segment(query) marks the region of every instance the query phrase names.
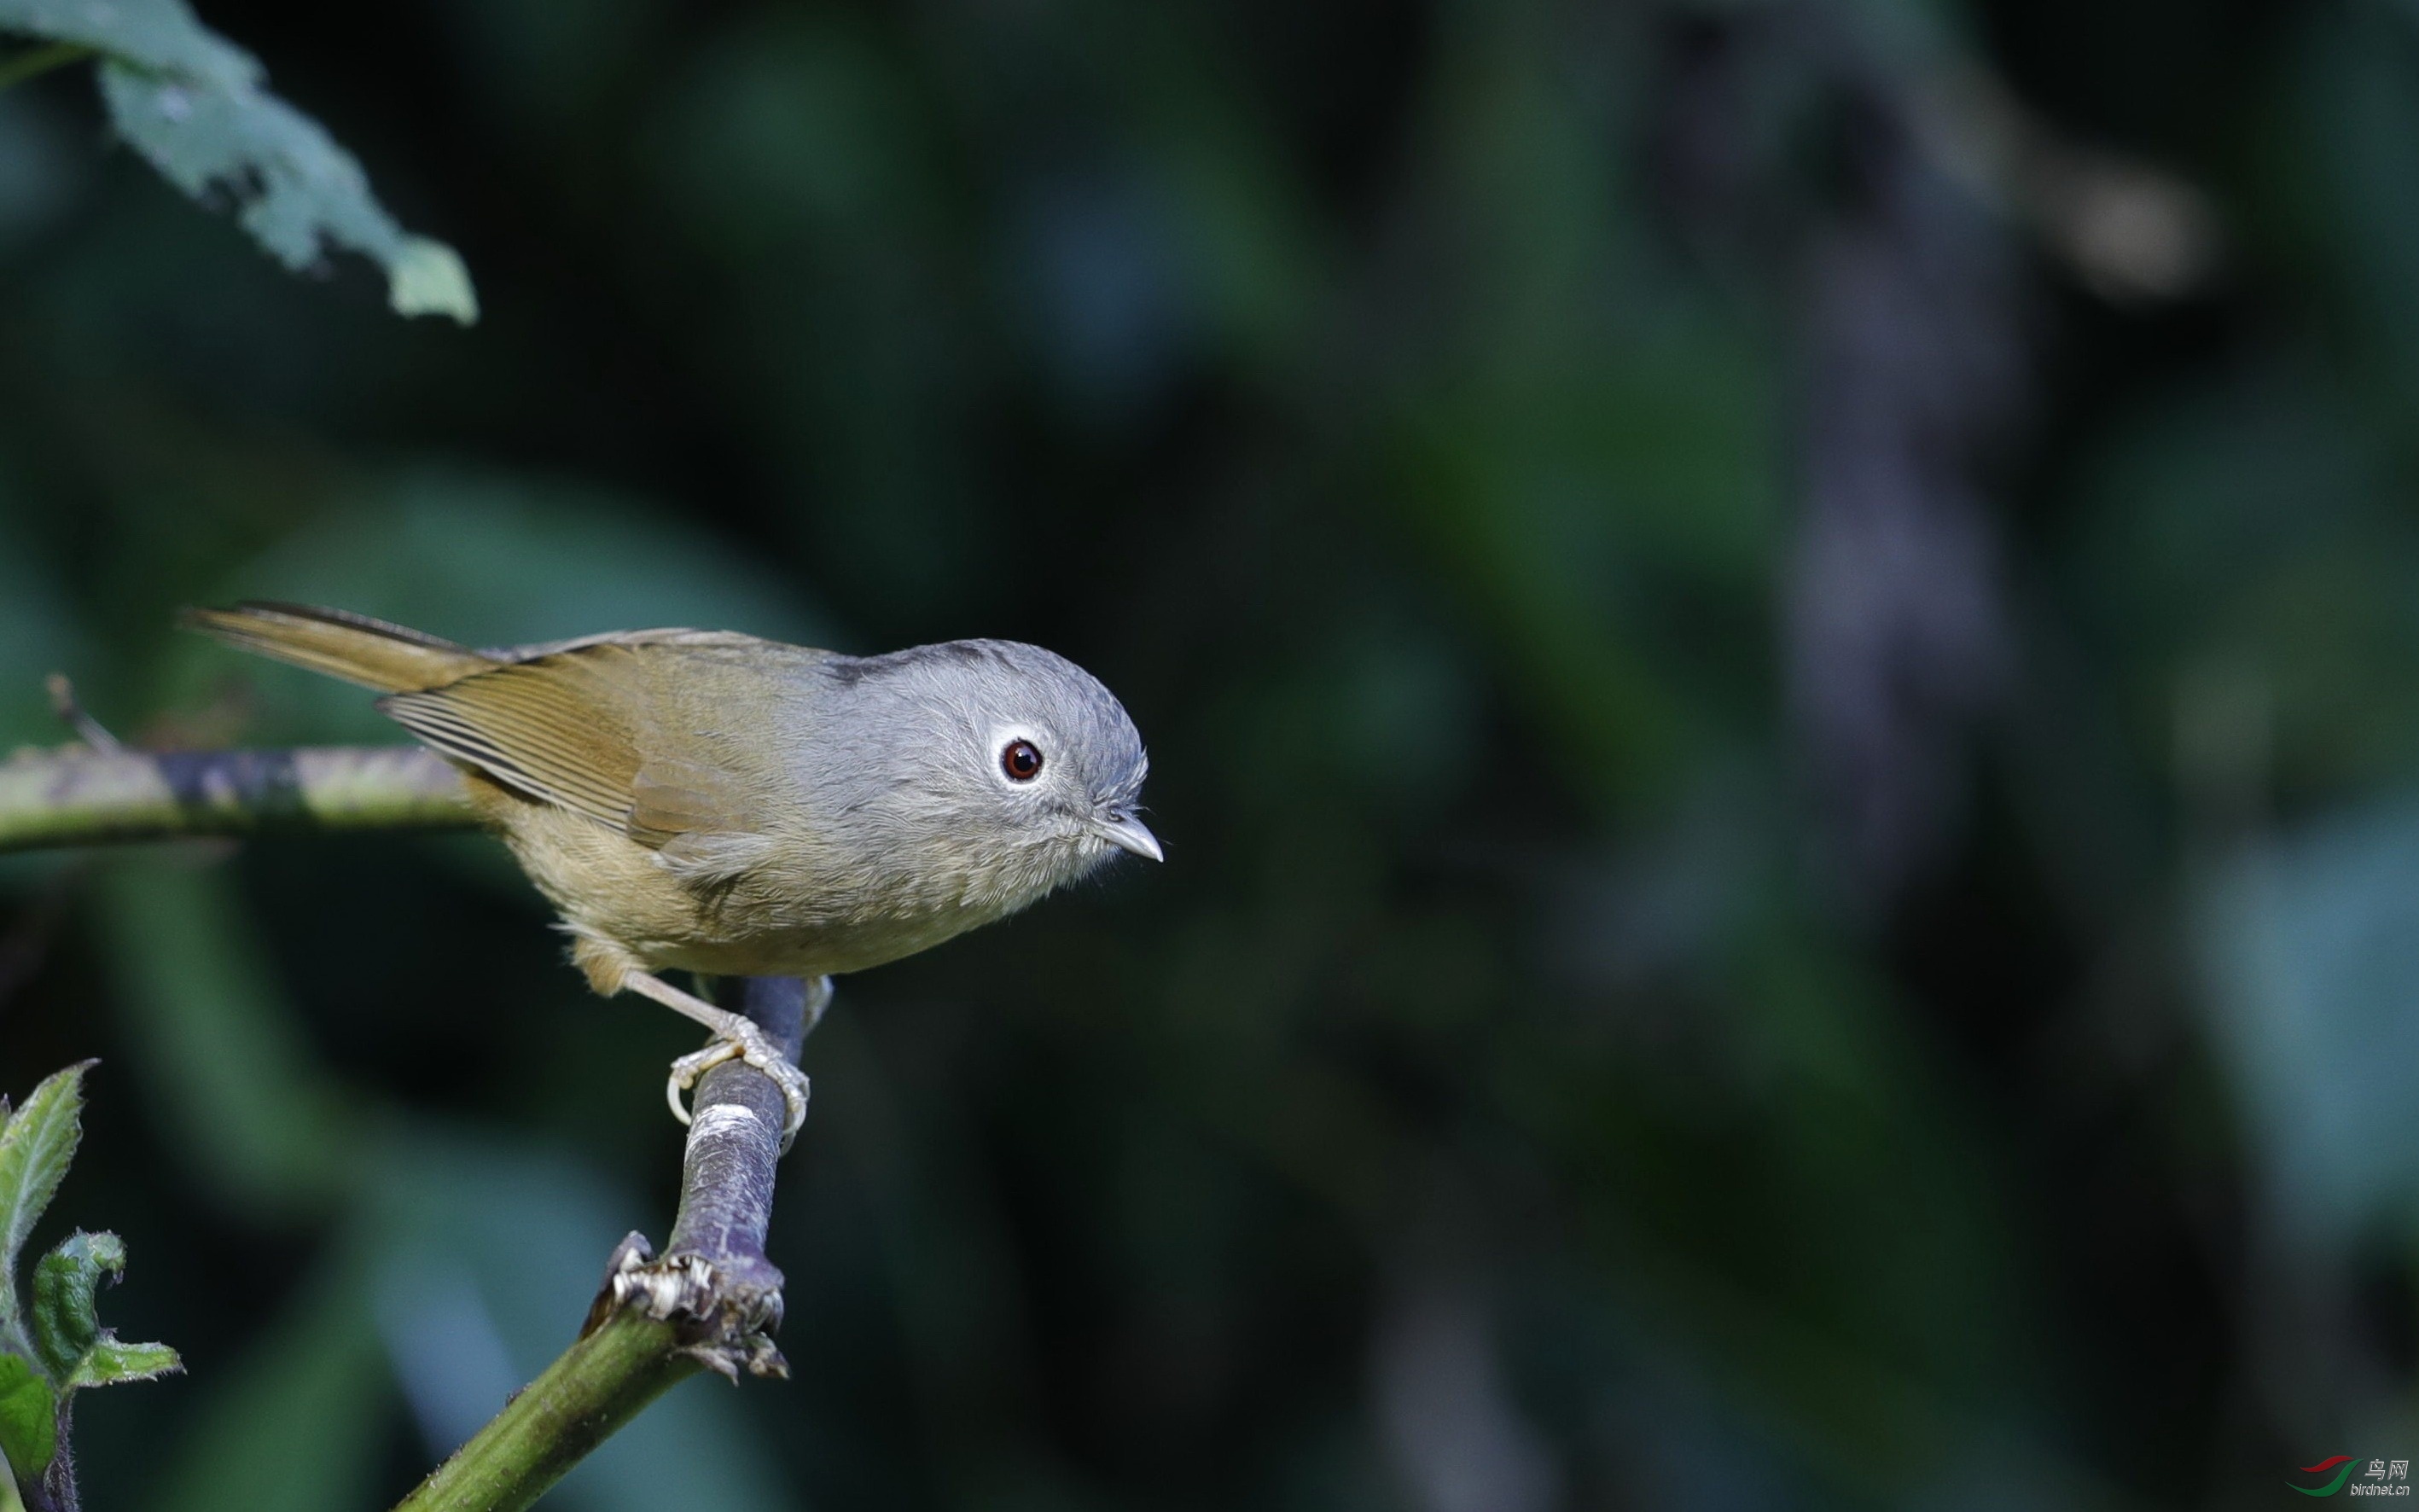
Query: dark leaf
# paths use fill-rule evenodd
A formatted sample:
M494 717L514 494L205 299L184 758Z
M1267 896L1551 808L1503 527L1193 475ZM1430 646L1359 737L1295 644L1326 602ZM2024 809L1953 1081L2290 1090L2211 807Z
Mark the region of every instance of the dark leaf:
M56 1396L31 1362L14 1353L0 1353L0 1447L21 1482L38 1478L50 1462L57 1447Z

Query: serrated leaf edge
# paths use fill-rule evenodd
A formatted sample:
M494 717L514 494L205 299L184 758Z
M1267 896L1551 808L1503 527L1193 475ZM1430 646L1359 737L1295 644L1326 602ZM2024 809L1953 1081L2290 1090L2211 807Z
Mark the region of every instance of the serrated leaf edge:
M180 1373L184 1368L177 1351L161 1342L130 1343L118 1340L112 1330L101 1329L98 1339L61 1387L62 1392L129 1382L156 1380L167 1375ZM119 1362L104 1370L96 1369L94 1363L105 1355L117 1355ZM136 1356L150 1362L140 1365L130 1363Z
M17 1285L18 1262L24 1244L62 1183L81 1140L82 1080L96 1060L87 1060L62 1069L39 1084L0 1130L0 1323L14 1333L19 1342L29 1345Z

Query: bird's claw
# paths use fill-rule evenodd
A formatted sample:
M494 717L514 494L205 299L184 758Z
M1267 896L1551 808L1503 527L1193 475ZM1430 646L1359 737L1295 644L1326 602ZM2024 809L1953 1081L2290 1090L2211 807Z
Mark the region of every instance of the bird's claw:
M781 1088L788 1114L779 1147L786 1154L805 1120L809 1105L809 1081L803 1072L773 1047L752 1023L742 1021L744 1031L733 1036L718 1036L703 1049L674 1060L666 1088L667 1101L674 1117L686 1126L692 1119L682 1095L715 1067L735 1058L762 1072Z

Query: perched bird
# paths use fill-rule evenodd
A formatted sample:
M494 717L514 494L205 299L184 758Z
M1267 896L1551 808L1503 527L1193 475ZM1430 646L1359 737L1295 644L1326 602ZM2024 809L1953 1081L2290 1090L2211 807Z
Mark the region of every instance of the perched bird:
M670 985L656 972L817 977L878 966L1015 912L1122 851L1159 861L1163 850L1135 811L1148 764L1139 734L1118 701L1084 670L1040 647L1003 640L959 640L861 658L727 632L657 628L483 651L340 609L248 602L230 609L186 610L184 623L233 645L379 690L377 707L462 769L470 798L560 913L577 963L599 995L636 990L708 1026L718 1041L675 1063L668 1097L685 1119L679 1094L714 1063L742 1057L784 1087L793 1136L805 1113L806 1081L748 1020Z

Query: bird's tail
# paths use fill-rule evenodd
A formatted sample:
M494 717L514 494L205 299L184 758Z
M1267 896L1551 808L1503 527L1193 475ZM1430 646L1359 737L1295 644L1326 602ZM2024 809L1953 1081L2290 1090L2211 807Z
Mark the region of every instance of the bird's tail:
M273 602L245 602L229 609L187 609L178 615L181 624L240 648L387 693L419 691L441 687L499 664L473 649L386 622L336 609Z

